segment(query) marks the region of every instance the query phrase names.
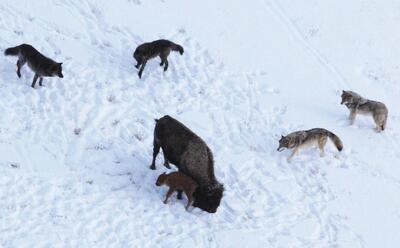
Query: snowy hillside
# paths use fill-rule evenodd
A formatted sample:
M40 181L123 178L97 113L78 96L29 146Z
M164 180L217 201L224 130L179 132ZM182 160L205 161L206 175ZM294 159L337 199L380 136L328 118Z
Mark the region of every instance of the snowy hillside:
M26 65L22 70L22 79L18 78L15 71L16 58L0 55L0 207L0 247L320 247L400 247L400 48L400 2L396 0L307 0L254 0L250 1L228 0L183 1L179 0L115 0L111 1L81 0L1 0L0 5L0 50L27 42L62 65L64 78L44 78L43 87L31 88L33 73ZM155 186L156 177L166 170L161 154L157 160L157 171L150 170L154 120L166 114L175 117L204 139L214 152L216 177L224 184L225 192L217 212L212 215L197 208L185 212L186 199L178 200L173 196L167 206L161 202L168 188ZM330 129L343 140L344 150L339 153L330 142L325 157L320 157L316 148L303 150L289 164L286 160L291 151L277 152L279 137L290 132L315 127ZM358 116L354 126L349 126L347 107L340 105L341 90L354 90L367 98L384 102L389 110L388 128L382 133L375 133L372 118ZM183 45L185 54L171 53L168 71L164 73L157 58L147 64L142 79L138 78L132 53L140 43L165 38Z

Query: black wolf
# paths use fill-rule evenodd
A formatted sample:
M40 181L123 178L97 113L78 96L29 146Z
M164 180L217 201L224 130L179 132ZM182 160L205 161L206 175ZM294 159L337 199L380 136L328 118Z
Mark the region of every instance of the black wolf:
M18 56L17 67L17 74L20 79L21 75L20 71L24 64L28 62L28 65L33 71L35 73L32 84L33 89L38 78L39 78L39 85L42 86L43 77L50 77L57 76L63 79L62 68L62 63L58 63L47 57L43 55L32 46L27 44L22 44L15 47L7 48L4 53L7 55Z
M197 182L199 186L194 194L195 200L193 206L198 207L210 213L215 213L220 203L224 189L223 185L218 182L214 174L214 164L213 155L210 149L202 139L181 123L168 115L157 120L154 131L153 158L150 168L155 170L155 159L161 147L164 155L164 165L170 169L169 162L170 162L178 167L179 171L191 177Z
M133 55L133 56L137 62L136 68L139 69L138 75L140 79L141 78L144 68L148 60L159 56L161 60L160 66L164 66L164 71L168 70L168 64L169 64L167 59L171 51L178 51L182 55L184 51L183 47L168 40L161 39L151 42L142 44L137 47Z

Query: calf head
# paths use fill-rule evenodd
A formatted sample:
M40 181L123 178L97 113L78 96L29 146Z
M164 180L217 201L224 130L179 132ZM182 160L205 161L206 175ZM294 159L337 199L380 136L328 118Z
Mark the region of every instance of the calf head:
M165 172L160 175L159 176L157 179L156 184L156 186L160 186L164 184L167 177L166 172Z

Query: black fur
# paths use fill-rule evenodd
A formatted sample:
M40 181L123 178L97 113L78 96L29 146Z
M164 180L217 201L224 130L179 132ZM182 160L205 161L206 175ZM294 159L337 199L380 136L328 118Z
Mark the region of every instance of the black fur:
M7 48L4 52L5 55L18 56L17 67L17 73L18 77L22 77L20 71L26 62L30 68L34 71L35 75L31 86L34 88L37 79L39 79L39 85L42 86L43 77L50 77L57 76L63 79L62 68L62 63L58 63L47 57L42 54L38 51L32 46L27 44L22 44L15 47Z
M177 166L180 171L193 178L199 185L199 187L194 194L195 200L193 206L198 207L210 213L215 213L220 203L224 190L223 185L219 183L215 177L214 170L214 165L213 154L205 142L188 128L178 121L169 116L165 116L156 121L156 125L154 130L153 159L150 168L155 169L155 163L156 157L161 147L164 155L164 165L169 167L169 162Z
M169 63L167 59L171 51L178 51L182 55L184 51L183 47L168 40L162 39L151 42L142 44L137 47L133 55L133 56L137 62L136 68L139 69L138 75L140 79L141 78L144 68L148 60L159 56L161 60L160 66L164 66L164 70L165 72L168 68Z

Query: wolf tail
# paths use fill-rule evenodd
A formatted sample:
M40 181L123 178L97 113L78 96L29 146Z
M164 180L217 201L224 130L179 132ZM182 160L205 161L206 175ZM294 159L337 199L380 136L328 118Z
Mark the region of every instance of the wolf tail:
M342 151L343 147L343 144L339 137L333 133L329 131L326 132L328 132L328 136L334 144L338 150L338 151Z
M171 48L173 51L177 51L182 55L184 52L184 50L182 46L174 43L171 44Z
M5 55L10 55L14 56L18 55L18 54L20 51L20 47L18 46L15 47L7 48L4 52Z

